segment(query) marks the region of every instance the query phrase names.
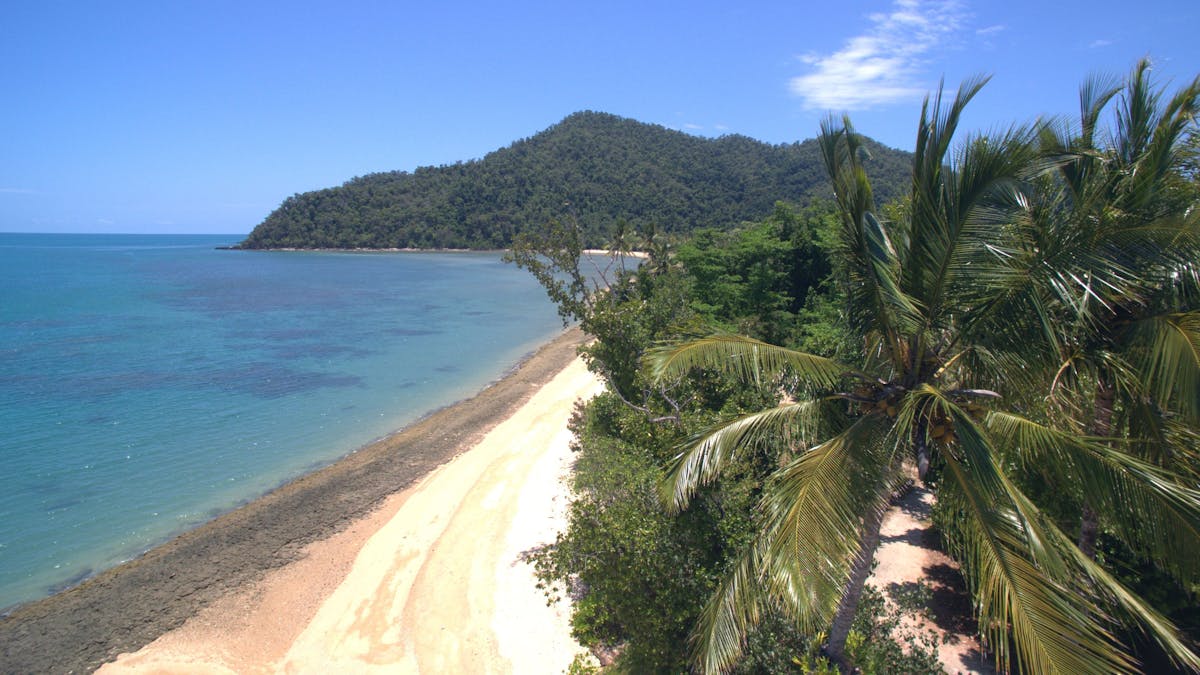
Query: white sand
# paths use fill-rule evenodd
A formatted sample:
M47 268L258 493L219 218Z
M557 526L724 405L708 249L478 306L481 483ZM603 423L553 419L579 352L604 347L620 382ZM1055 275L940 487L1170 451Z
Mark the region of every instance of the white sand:
M262 582L213 604L178 629L100 669L100 673L393 673L562 673L582 648L570 638L566 602L550 606L535 585L531 565L522 562L521 552L551 541L564 526L568 496L564 481L571 459L567 423L576 402L600 392L600 383L577 359L474 447L390 499L374 513L331 538L310 545L300 561L269 574Z

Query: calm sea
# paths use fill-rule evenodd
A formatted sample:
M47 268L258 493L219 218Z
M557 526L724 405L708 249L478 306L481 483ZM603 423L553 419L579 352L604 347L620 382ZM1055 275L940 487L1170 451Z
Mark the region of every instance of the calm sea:
M561 329L553 307L529 275L499 261L499 254L246 252L214 250L241 240L239 236L37 235L0 233L0 608L44 596L116 564L306 472L329 463L436 408L473 394Z

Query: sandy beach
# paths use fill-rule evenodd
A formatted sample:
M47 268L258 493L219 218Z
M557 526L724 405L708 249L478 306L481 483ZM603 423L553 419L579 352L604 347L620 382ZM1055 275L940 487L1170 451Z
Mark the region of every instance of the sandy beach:
M547 606L521 553L553 539L564 518L567 497L561 480L570 465L568 420L576 401L594 395L601 386L574 355L583 335L573 329L540 350L509 375L471 399L435 413L424 420L62 594L22 607L0 621L0 672L90 672L106 663L100 672L272 673L277 672L561 672L582 649L569 638L567 606Z

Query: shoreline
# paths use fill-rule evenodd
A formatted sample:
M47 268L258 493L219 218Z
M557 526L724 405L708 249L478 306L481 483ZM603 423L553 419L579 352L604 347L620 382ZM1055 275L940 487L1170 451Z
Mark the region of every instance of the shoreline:
M141 556L49 598L19 606L0 620L0 672L89 672L122 653L133 652L179 626L212 603L300 559L308 544L332 537L378 508L386 499L408 487L474 444L528 401L542 387L576 358L576 347L584 341L583 333L573 327L544 345L507 375L470 398L436 411L397 432L151 550Z
M215 250L234 251L267 252L302 252L325 253L447 253L451 254L470 253L482 253L493 254L511 252L509 248L492 249L432 248L331 248L321 247L311 248L289 247L242 248L238 245L218 246ZM608 249L584 249L580 252L585 255L600 256L608 256L614 253ZM631 251L621 254L629 258L642 259L648 259L649 253L642 251Z

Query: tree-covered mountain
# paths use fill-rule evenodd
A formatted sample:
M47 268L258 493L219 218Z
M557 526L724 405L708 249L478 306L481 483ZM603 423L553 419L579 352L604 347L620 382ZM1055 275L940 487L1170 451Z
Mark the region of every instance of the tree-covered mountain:
M507 248L516 232L555 219L574 217L583 228L589 245L602 246L615 222L622 218L636 224L655 224L660 231L681 232L700 227L724 228L767 215L777 200L805 203L813 196L832 196L815 140L777 146L736 135L708 139L604 113L579 112L530 138L520 140L477 161L362 176L337 187L290 196L251 232L240 248ZM901 195L911 170L911 155L868 141L878 198L885 200Z

